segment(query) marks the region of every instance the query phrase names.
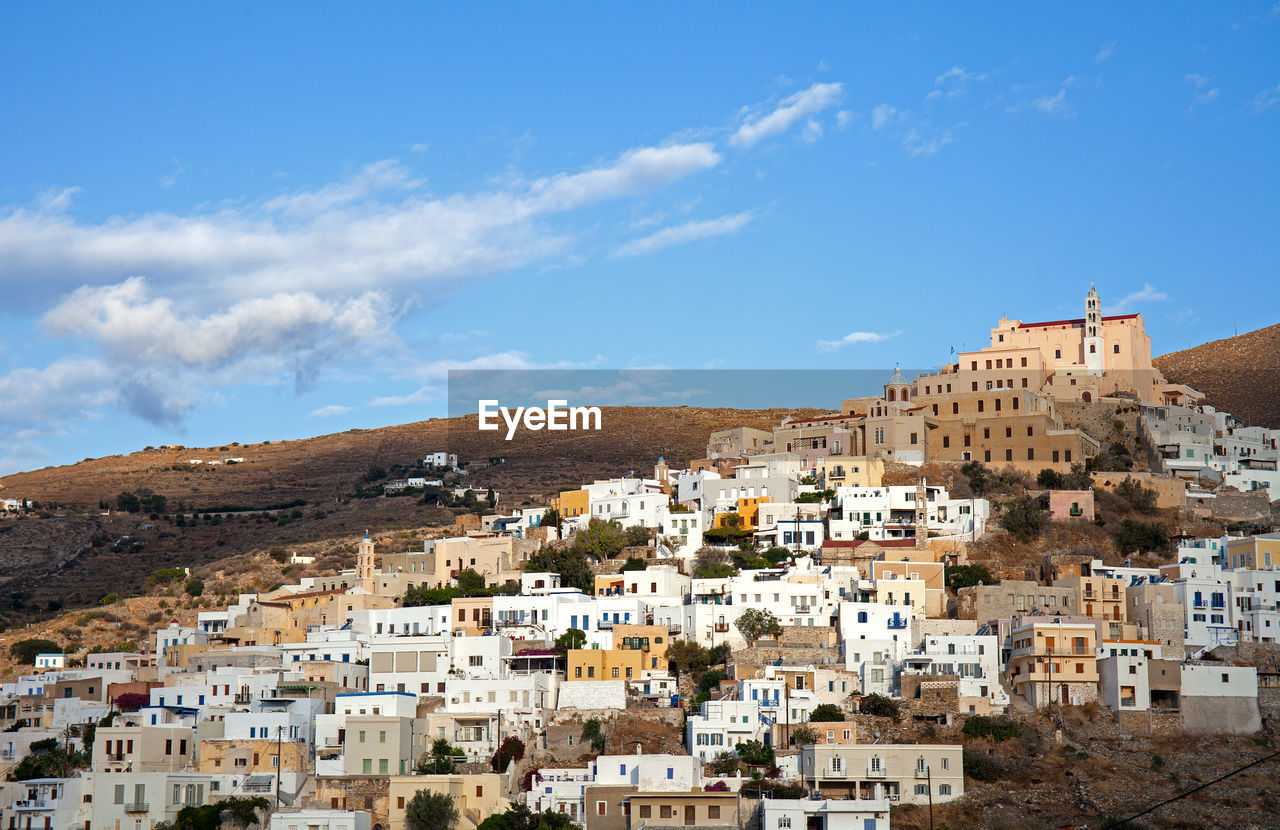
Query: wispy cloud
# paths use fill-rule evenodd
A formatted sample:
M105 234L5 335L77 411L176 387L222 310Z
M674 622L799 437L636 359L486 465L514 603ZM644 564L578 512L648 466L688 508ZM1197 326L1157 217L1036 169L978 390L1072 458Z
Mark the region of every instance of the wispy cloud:
M965 97L973 84L983 82L988 78L988 74L971 72L959 66L954 66L935 78L934 87L925 97L928 102L941 99L949 99L953 100Z
M692 221L681 225L664 228L652 234L628 242L618 248L614 253L614 258L623 258L650 254L662 249L676 245L737 232L747 225L755 216L749 211L736 214L722 216L715 219L702 221Z
M1016 84L1006 93L999 98L1005 101L1005 112L1010 115L1028 111L1059 118L1073 118L1076 114L1069 97L1069 90L1081 84L1078 76L1069 76L1058 84L1040 83L1028 83Z
M1131 293L1110 306L1108 311L1113 314L1119 314L1130 313L1137 305L1159 302L1164 302L1168 300L1168 295L1157 289L1149 283L1145 283L1142 289Z
M1275 86L1265 89L1252 99L1254 108L1258 113L1269 109L1280 102L1280 83Z
M162 188L167 189L172 187L186 171L186 166L182 164L175 158L173 162L174 168L170 173L163 176L159 179L159 183Z
M764 139L780 135L796 123L838 103L843 90L842 83L817 83L784 99L767 114L744 121L729 139L730 144L739 147L750 147Z
M935 126L932 121L909 110L901 110L887 104L881 104L873 109L871 121L873 130L897 138L902 148L912 157L931 158L954 139L950 129L942 129Z
M1185 76L1185 81L1194 87L1193 101L1188 108L1189 112L1198 107L1212 102L1219 97L1219 88L1211 85L1210 80L1202 75L1192 73Z
M834 351L852 345L879 343L898 335L902 332L881 333L866 331L854 331L836 340L820 340L817 344L818 351Z
M333 404L318 408L309 413L307 417L314 418L327 418L346 414L353 410L349 406Z
M1101 47L1094 57L1095 63L1102 63L1109 59L1115 51L1116 41L1110 41Z

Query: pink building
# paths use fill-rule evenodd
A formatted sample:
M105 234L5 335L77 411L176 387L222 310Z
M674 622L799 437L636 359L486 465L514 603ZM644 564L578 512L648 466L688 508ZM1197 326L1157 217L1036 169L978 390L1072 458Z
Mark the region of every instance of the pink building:
M1049 490L1049 509L1053 520L1073 523L1078 522L1094 522L1095 516L1094 495L1092 489L1087 490Z

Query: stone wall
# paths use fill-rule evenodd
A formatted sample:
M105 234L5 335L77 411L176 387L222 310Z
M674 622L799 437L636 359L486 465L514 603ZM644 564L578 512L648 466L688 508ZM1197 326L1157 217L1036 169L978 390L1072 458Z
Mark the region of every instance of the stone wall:
M839 637L836 629L825 626L783 626L779 646L786 648L800 647L816 649L827 649L838 646Z
M977 634L978 623L976 619L927 619L919 621L919 634L921 638L932 636L968 636Z
M603 681L565 681L560 686L558 696L558 709L575 709L598 710L613 709L618 710L625 709L627 704L626 687L625 680L605 680Z
M388 825L389 807L389 778L385 776L370 776L317 777L316 782L316 802L323 808L368 812L372 814L371 825L384 827Z
M1183 695L1181 699L1183 730L1186 734L1254 734L1261 730L1261 719L1257 698Z
M1182 717L1177 713L1148 711L1120 711L1114 712L1115 721L1118 727L1129 734L1153 737L1170 737L1183 735Z
M1168 476L1137 472L1093 472L1094 489L1101 488L1113 489L1128 477L1145 487L1152 489L1157 493L1157 508L1185 508L1187 504L1185 484L1182 480Z
M1238 492L1230 489L1218 489L1215 498L1208 501L1211 515L1215 518L1234 521L1270 521L1271 507L1265 491Z

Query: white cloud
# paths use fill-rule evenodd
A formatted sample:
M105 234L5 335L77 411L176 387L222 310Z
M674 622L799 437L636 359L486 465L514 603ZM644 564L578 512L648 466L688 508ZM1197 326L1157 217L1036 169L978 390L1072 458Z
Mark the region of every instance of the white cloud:
M814 143L824 135L824 129L817 121L811 118L807 122L805 127L800 136L802 141L810 144Z
M1111 57L1114 52L1116 44L1114 40L1103 45L1095 55L1094 58L1095 63L1102 63Z
M972 84L987 80L988 74L970 72L959 66L954 66L935 78L934 87L926 96L926 100L936 100L944 98L953 100L963 98L967 93Z
M327 418L341 415L351 412L352 408L348 406L335 404L318 408L309 413L307 417L316 418Z
M852 118L852 114L847 110L841 110L836 113L836 123L838 128L843 129L848 126Z
M837 340L821 340L816 344L819 351L832 351L840 349L846 346L871 343L869 344L879 343L898 335L901 332L881 333L866 331L854 331Z
M1210 86L1210 79L1195 73L1185 75L1186 82L1192 85L1196 91L1193 95L1193 101L1188 108L1189 112L1199 106L1213 102L1219 95L1219 88Z
M743 123L729 140L733 146L750 147L762 140L783 133L798 121L837 104L844 86L839 83L818 83L792 95L782 101L768 114Z
M872 111L872 126L874 130L897 137L903 149L912 157L931 158L954 139L951 130L937 128L931 120L917 115L909 110L899 110L887 104L880 104Z
M1127 295L1111 306L1108 310L1111 314L1123 314L1128 313L1137 305L1142 304L1168 301L1168 295L1158 290L1149 283L1145 283L1142 289Z
M162 188L167 189L172 187L186 171L186 166L174 159L174 170L170 173L165 175L160 178L159 183Z
M1257 95L1253 101L1253 105L1256 111L1261 112L1270 108L1280 102L1280 83L1275 86L1264 90Z
M897 110L893 107L887 104L880 104L873 109L872 116L872 125L873 129L880 130L887 126L894 120L897 115Z
M0 216L0 281L17 283L10 301L21 302L25 292L49 295L87 283L119 280L121 274L145 274L156 282L183 285L192 292L239 298L283 291L350 292L354 286L371 289L493 273L564 254L568 237L536 223L542 219L604 201L639 195L716 166L722 158L709 143L690 143L631 149L609 163L576 173L554 175L488 192L434 198L420 193L421 183L393 160L370 164L345 181L270 199L259 204L184 215L157 213L85 224L61 212L76 191L69 189L45 196L35 209L15 208ZM389 193L400 193L399 201L384 198Z
M1064 112L1067 108L1066 103L1066 94L1067 90L1063 86L1055 95L1046 95L1035 98L1032 102L1032 107L1038 111L1044 113Z
M667 227L652 234L628 242L618 248L614 253L615 259L649 254L671 246L736 232L752 221L753 215L750 211L737 214L727 215L711 220L689 222L678 226Z

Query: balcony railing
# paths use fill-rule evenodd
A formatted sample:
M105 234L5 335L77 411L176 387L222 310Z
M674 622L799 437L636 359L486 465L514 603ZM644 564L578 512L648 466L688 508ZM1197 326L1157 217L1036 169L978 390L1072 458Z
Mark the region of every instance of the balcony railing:
M875 768L870 768L869 766L867 773L867 778L887 778L887 771L885 767Z
M843 768L839 769L829 768L823 771L823 778L845 778L847 773Z
M930 772L928 767L921 768L917 767L915 770L915 778L920 779L924 779L929 778Z
M724 633L729 631L729 627L728 623L714 623L714 632Z
M150 805L146 802L134 802L124 804L124 812L129 813L144 813L148 811Z
M668 623L668 630L670 634L680 634L682 631L682 625L679 623Z
M597 628L600 630L611 630L613 627L613 622L610 620L601 619L603 620L598 621Z
M908 621L905 619L889 619L886 626L891 629L904 629L908 627Z

